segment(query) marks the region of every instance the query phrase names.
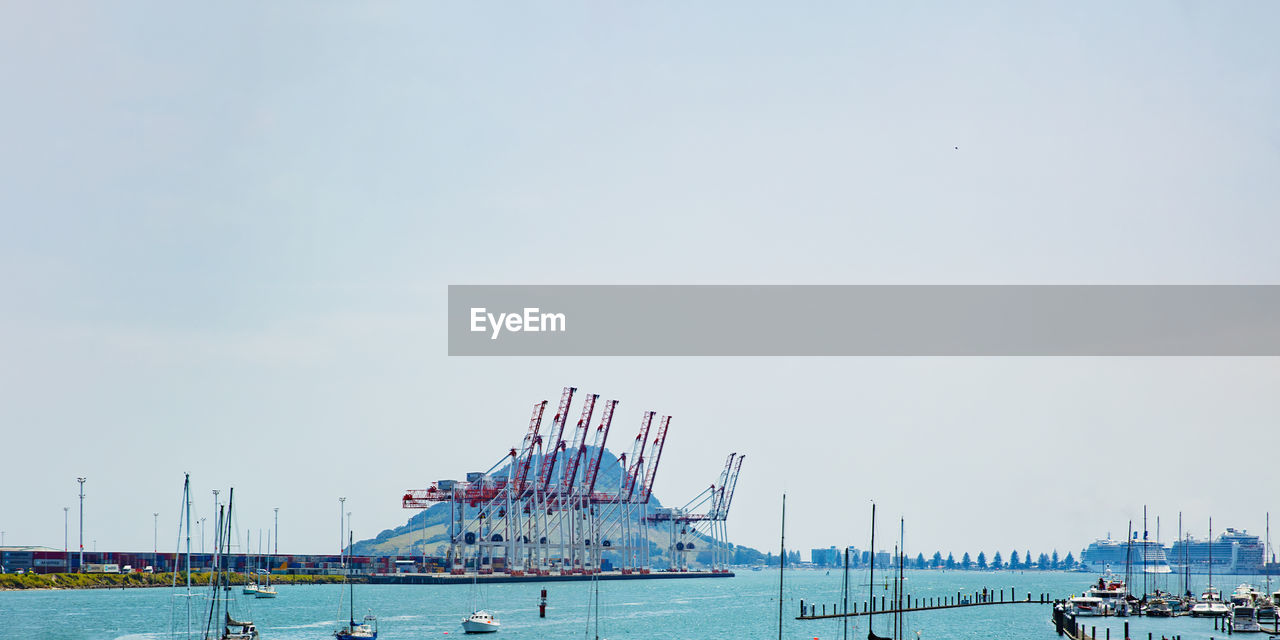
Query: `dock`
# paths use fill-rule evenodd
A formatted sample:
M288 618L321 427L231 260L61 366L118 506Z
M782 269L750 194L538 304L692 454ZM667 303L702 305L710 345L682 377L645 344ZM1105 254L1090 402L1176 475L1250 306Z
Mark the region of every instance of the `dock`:
M1003 591L995 592L988 590L966 594L958 592L953 596L929 597L919 597L905 596L900 603L895 603L885 597L880 597L879 607L871 608L876 603L854 603L849 611L841 611L839 604L832 604L828 614L826 605L808 604L802 600L800 604L801 610L795 620L815 620L864 616L874 614L889 614L941 610L985 606L994 606L1018 604L1049 604L1053 602L1049 595L1044 593L1034 596L1028 592L1022 600L1017 598L1013 589L1010 589L1007 600Z
M508 583L534 583L580 581L589 581L595 578L601 580L691 579L698 578L728 578L736 576L732 571L687 571L681 572L655 571L650 573L608 571L594 574L539 575L535 574L515 575L500 573L481 575L461 575L424 573L375 574L368 577L369 584L470 584L474 582L487 584Z

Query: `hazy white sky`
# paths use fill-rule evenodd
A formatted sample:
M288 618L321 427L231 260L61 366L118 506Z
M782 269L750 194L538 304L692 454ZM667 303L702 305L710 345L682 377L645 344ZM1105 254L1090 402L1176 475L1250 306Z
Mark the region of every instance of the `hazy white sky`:
M401 491L487 467L519 441L533 401L556 398L565 384L621 400L613 443L629 443L643 409L676 415L655 492L677 505L714 480L729 450L747 454L728 530L737 543L774 548L781 491L789 491L791 541L800 548L865 542L869 498L907 519L912 551L1075 550L1151 506L1169 539L1179 509L1190 522L1260 529L1265 510L1276 509L1276 469L1262 455L1277 448L1276 358L453 359L446 357L445 286L484 283L1279 283L1280 114L1280 4L1055 3L868 5L558 3L536 6L467 3L7 4L0 15L0 385L0 526L8 543L61 546L62 506L75 506L76 476L87 475L86 546L150 550L153 512L161 512L161 548L171 548L184 470L199 491L235 485L244 528L270 527L271 507L280 506L282 550L334 552L339 495L347 496L358 538L402 522Z

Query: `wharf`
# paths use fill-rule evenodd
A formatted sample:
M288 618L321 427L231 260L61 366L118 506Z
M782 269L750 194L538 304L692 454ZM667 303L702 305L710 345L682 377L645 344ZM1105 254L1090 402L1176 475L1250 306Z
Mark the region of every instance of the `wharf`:
M505 574L465 575L415 573L400 573L398 574L374 574L367 577L370 584L470 584L474 581L480 583L492 584L501 583L530 583L584 581L593 580L592 574L540 575L529 574L516 576ZM724 578L735 577L733 572L715 572L707 571L630 573L626 574L616 571L600 572L594 576L600 580L688 579L697 578Z
M885 598L881 597L879 607L873 610L871 604L854 602L848 612L842 612L839 604L833 604L828 615L826 605L807 604L802 600L800 614L794 619L801 620L815 620L846 617L855 617L876 614L887 614L987 606L1018 604L1048 604L1053 602L1049 595L1044 593L1035 595L1027 593L1024 599L1017 599L1011 588L1009 599L1005 599L1003 592L995 592L988 590L966 594L958 593L954 596L932 597L919 597L905 596L896 607L890 598L887 604Z

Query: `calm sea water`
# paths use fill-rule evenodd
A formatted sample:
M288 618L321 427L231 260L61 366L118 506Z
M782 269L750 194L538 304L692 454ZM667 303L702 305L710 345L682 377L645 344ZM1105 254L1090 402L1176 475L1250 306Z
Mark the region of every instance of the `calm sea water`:
M778 574L774 571L745 571L730 579L601 581L601 638L731 638L747 640L777 638ZM56 640L157 640L186 637L186 599L175 598L171 589L112 590L0 592L0 638L34 638ZM481 595L485 605L499 616L503 628L493 639L586 638L590 582L488 585ZM461 634L460 619L471 610L472 587L449 585L356 585L357 618L368 609L380 617L380 639L442 639ZM912 614L907 620L908 638L920 631L919 638L1030 640L1055 638L1048 605L1022 604ZM339 585L280 586L278 600L238 599L235 612L258 623L264 640L330 639L337 623L340 592ZM1093 574L1049 572L925 572L908 572L907 592L919 597L937 597L976 590L1017 588L1018 597L1044 592L1060 598L1087 589ZM831 606L840 599L841 571L788 571L784 596L784 637L790 640L841 638L840 621L796 621L800 600ZM1188 640L1224 637L1209 620L1182 618L1169 620L1130 618L1132 639L1180 635ZM862 601L868 592L865 572L851 572L855 600ZM1120 640L1123 619L1093 619L1102 638L1106 624ZM538 619L538 591L545 586L549 593L548 618ZM1246 577L1220 575L1215 583L1228 593ZM849 637L866 638L866 618L852 618ZM205 599L195 599L193 619L203 621ZM877 620L876 632L887 635L889 620ZM1203 587L1204 576L1193 576L1193 591Z

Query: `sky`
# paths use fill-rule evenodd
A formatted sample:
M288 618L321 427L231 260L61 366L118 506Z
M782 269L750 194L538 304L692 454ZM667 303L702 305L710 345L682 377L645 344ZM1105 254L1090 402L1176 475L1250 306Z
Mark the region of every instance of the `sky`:
M174 548L183 473L191 472L199 517L211 510L212 488L236 487L239 529L271 529L277 506L282 552L336 553L342 495L358 540L404 522L402 491L489 467L522 438L530 406L569 385L619 401L613 442L627 445L645 409L675 416L654 493L679 505L714 481L729 451L747 455L727 529L735 543L775 549L782 493L788 494L789 547L867 546L870 500L888 517L906 518L908 551L1074 551L1149 511L1171 540L1178 513L1203 536L1208 522L1259 531L1275 502L1279 362L1270 358L449 358L446 341L446 286L464 284L1279 284L1280 114L1280 7L1274 3L918 3L909 5L734 3L238 3L188 6L136 3L9 3L0 8L0 358L0 525L6 544L61 546L66 506L76 547L76 476L86 477L85 548L143 551Z

